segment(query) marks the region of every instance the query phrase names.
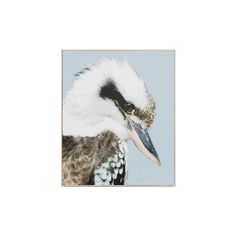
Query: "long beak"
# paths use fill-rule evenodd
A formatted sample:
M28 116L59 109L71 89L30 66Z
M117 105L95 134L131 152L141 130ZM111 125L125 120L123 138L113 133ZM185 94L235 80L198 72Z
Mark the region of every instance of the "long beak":
M134 143L149 159L153 161L159 165L161 165L161 163L158 155L153 145L147 129L142 128L140 125L129 118L128 119L130 127L130 137Z

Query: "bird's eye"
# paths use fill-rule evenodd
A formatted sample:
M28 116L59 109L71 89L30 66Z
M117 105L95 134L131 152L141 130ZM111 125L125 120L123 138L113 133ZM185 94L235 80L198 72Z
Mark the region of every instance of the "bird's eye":
M135 106L132 104L127 102L127 103L124 104L124 111L129 114L133 114L131 113L135 110Z

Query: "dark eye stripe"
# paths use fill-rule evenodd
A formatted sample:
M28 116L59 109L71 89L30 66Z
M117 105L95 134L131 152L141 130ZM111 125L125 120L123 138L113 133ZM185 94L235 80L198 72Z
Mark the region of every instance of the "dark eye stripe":
M131 113L135 108L136 107L132 104L126 101L122 95L118 90L116 86L113 81L109 80L108 80L104 86L101 89L99 93L100 97L104 98L105 99L107 98L112 100L118 103L122 110L128 113Z

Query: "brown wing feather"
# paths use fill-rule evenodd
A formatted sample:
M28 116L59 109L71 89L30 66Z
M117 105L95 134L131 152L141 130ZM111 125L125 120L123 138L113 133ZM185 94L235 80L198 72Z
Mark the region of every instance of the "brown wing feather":
M91 184L91 176L96 166L103 162L110 156L114 154L118 144L118 138L113 133L109 132L105 132L95 137L83 137L63 136L62 145L63 143L62 152L62 186L74 186Z

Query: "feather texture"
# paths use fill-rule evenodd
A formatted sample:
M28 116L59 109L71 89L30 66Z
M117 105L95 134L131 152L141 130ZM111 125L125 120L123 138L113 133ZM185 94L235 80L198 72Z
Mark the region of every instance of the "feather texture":
M62 156L62 186L73 186L95 184L99 184L99 180L103 184L125 184L125 152L120 140L113 133L108 131L109 132L104 132L95 137L83 137L63 136L62 143L63 143ZM118 158L119 155L123 158ZM119 160L124 159L121 161Z

